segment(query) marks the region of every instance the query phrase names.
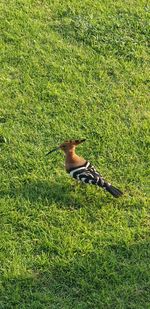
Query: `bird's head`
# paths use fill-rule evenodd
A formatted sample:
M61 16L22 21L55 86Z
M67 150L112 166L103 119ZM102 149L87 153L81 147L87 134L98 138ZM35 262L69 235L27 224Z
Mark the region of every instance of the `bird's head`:
M57 147L48 152L46 155L50 154L55 151L60 150L64 151L65 153L74 149L76 149L74 148L85 141L85 139L80 139L82 140L72 140L66 141L61 144Z

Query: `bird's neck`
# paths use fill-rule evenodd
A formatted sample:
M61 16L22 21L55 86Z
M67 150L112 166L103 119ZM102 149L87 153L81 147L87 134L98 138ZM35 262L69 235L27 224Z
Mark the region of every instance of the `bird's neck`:
M78 156L75 152L75 149L70 149L65 152L66 160L69 162L74 162Z
M71 168L80 166L86 163L86 160L83 158L79 156L75 153L75 149L70 149L65 152L66 157L65 162L66 169L69 170Z

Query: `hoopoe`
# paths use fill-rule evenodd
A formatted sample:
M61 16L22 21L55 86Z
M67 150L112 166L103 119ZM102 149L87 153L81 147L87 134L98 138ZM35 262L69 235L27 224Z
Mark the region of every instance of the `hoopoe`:
M81 139L83 140L74 140L66 141L57 147L48 152L46 155L48 155L55 151L60 150L64 151L65 155L65 166L66 170L70 175L72 177L79 181L81 181L87 184L93 184L103 188L115 197L117 198L123 194L121 191L113 186L108 182L104 180L104 179L100 173L96 171L96 170L93 165L82 157L78 156L75 152L75 150L77 146L85 141L85 139Z

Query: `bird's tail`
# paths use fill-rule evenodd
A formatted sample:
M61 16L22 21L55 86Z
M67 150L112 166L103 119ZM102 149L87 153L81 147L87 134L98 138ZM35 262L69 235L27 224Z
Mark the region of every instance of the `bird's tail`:
M116 198L117 198L123 195L123 192L121 191L117 188L113 186L109 183L105 181L102 177L102 175L99 179L98 183L97 184L101 187L107 191Z
M119 189L115 187L110 184L106 184L105 187L106 191L107 191L111 194L116 198L117 198L123 195L123 192L119 190Z

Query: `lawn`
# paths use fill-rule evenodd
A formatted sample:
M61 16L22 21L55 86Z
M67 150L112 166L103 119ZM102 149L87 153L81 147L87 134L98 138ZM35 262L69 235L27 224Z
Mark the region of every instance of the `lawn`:
M148 87L149 79L149 61L148 38L149 6L146 0L107 1L97 0L62 0L1 0L0 5L0 47L1 51L0 68L0 156L1 163L0 172L1 183L0 190L1 229L0 243L0 309L150 309L150 281L149 188L148 179L149 113ZM74 138L87 138L86 142L78 148L78 153L91 161L107 180L120 188L124 193L123 197L116 199L101 189L93 186L79 185L64 172L64 157L61 152L55 153L48 157L44 156L48 151L65 140Z

